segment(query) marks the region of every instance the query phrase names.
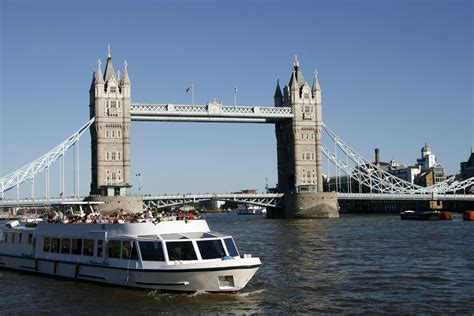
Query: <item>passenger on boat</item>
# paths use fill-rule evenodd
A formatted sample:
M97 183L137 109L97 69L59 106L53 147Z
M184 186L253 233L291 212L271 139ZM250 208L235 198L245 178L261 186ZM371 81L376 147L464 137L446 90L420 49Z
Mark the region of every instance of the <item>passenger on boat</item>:
M190 220L195 220L195 217L192 211L189 211L187 219Z

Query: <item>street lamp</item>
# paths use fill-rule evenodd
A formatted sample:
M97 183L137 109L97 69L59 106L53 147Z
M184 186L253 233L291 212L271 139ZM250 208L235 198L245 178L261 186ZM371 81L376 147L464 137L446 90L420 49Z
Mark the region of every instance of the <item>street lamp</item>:
M136 176L137 176L139 180L139 184L138 186L139 194L142 188L141 181L141 173L137 173Z

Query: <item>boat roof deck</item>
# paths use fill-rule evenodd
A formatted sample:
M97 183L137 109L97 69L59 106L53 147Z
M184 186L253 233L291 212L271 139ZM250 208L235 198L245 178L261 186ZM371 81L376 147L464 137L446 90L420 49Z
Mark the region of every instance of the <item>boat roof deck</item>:
M36 235L53 236L86 236L90 234L107 233L108 237L115 236L149 236L177 234L202 234L210 232L209 226L205 220L193 220L187 221L181 220L179 221L165 221L157 223L135 223L113 224L89 223L69 224L41 222L35 227L30 227L20 226L13 228L4 228L3 230L13 231L18 230L36 231ZM211 233L214 235L219 233Z

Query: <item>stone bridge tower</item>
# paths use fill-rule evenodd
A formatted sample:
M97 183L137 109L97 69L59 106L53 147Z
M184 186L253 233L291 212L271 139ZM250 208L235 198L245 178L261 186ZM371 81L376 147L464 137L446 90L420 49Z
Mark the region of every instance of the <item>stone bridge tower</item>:
M321 149L322 143L321 134L322 126L321 91L316 71L312 87L305 81L296 55L291 76L289 83L282 92L278 81L274 97L275 106L292 107L293 119L282 122L276 124L278 175L278 191L285 193L284 204L284 217L338 217L337 202L337 197L335 193L323 193L322 160L322 153Z
M124 64L123 76L116 72L113 65L109 45L105 73L102 75L100 60L98 62L98 67L92 82L90 92L90 118L95 117L95 122L91 127L91 173L92 171L90 194L104 196L125 196L130 195L131 184L130 173L130 131L131 119L130 115L131 97L131 89L126 60Z

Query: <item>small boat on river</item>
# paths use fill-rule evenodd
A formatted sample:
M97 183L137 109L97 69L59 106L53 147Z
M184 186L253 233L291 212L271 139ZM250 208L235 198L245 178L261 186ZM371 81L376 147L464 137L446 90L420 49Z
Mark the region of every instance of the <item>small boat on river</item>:
M255 205L239 204L238 207L238 215L265 215L267 211L265 207Z
M17 221L10 221L5 225L0 224L0 268L8 268L80 280L84 280L129 287L164 290L181 291L233 292L241 290L249 281L261 265L260 259L247 254L240 255L232 237L212 231L205 220L169 220L171 221L132 223L87 223L71 224L42 222L21 224Z
M407 211L400 212L401 219L404 220L440 220L441 218L441 212L439 211L421 211L405 210Z

